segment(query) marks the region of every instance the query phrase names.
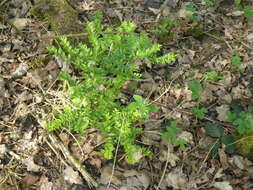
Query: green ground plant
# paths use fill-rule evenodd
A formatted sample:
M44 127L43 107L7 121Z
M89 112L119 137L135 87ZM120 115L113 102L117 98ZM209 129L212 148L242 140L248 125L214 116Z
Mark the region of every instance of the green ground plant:
M209 111L205 108L201 108L197 106L195 107L193 107L192 110L192 114L198 118L200 119L204 119L205 118L205 114Z
M195 100L199 100L201 93L202 89L202 85L201 84L198 80L190 78L187 80L189 80L187 84L188 88L192 91L192 99Z
M157 37L158 37L159 41L164 42L168 41L168 40L173 38L174 34L173 35L172 29L176 27L177 25L177 21L175 20L171 20L168 18L162 18L158 25L156 27L152 32L154 32Z
M207 149L207 151L209 151L211 157L214 158L218 158L218 152L219 148L221 148L223 143L225 146L225 152L232 154L234 153L234 137L231 135L224 135L224 129L221 127L213 123L209 122L206 123L205 122L203 127L207 135L217 139L216 142L215 142L208 144Z
M232 110L227 112L227 117L228 117L227 121L231 123L236 126L237 126L237 132L240 134L246 134L253 131L253 109L251 108L252 109L248 112L244 111L240 111L233 109Z
M210 72L205 72L203 76L206 81L209 82L216 82L222 79L223 77L221 74L215 71L208 71Z
M241 73L243 73L245 71L244 68L241 67L241 58L237 55L236 54L232 56L234 57L231 58L231 62L235 69L237 71Z
M141 78L140 69L136 62L144 60L154 64L159 63L170 63L175 61L176 54L170 53L160 57L156 55L161 50L161 45L157 44L153 44L145 33L139 34L135 32L136 27L131 22L124 22L118 27L114 29L110 27L105 28L102 24L102 14L97 12L94 17L93 21L87 23L86 28L88 40L88 44L81 43L77 45L73 46L65 37L58 40L59 47L49 47L48 51L54 55L62 57L78 71L78 77L72 76L66 72L62 74L61 80L65 81L65 86L67 87L66 94L69 100L68 104L61 105L59 109L55 110L54 118L44 127L50 131L58 130L63 128L80 133L84 133L87 128L94 127L100 132L104 139L105 143L102 152L105 158L109 159L113 158L113 153L118 143L123 148L126 156L129 163L134 163L138 161L139 155L151 155L146 149L134 143L142 129L133 125L144 119L148 119L150 112L158 111L154 105L150 105L147 100L138 95L133 95L132 102L125 106L121 105L118 100L122 88L126 81L133 80Z
M162 137L174 146L180 146L178 147L182 150L184 150L187 143L184 139L181 139L176 136L181 133L181 130L177 127L177 123L176 121L172 121L166 124L166 129L161 133L163 134Z
M244 13L244 17L249 18L253 16L253 10L248 4L246 0L236 0L234 1L236 9L238 10L242 10Z

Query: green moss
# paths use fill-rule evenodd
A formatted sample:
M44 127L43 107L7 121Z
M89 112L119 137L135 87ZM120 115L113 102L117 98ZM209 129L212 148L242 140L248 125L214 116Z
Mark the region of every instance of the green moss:
M252 132L242 135L237 136L237 141L238 141L235 145L235 149L236 153L237 153L243 156L248 158L249 160L253 161L253 132Z
M78 23L78 13L68 4L66 0L39 0L31 10L30 12L32 15L44 20L48 21L50 25L52 30L56 32L58 34L63 34L76 33L81 32L83 27Z

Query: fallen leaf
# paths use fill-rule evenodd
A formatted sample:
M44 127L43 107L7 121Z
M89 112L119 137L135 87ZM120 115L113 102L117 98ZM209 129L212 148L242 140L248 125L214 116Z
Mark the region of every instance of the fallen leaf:
M227 111L229 111L229 109L230 109L228 105L222 105L218 107L216 107L216 110L218 114L217 119L218 117L218 120L222 121L226 121L227 119Z
M31 22L31 20L26 18L13 18L15 19L10 19L10 22L19 30L20 30L24 29L29 22Z
M5 144L1 144L0 147L0 158L3 158L7 150L7 149Z
M69 183L72 184L83 184L82 179L77 171L74 171L71 167L67 166L69 167L66 167L63 173L64 179L65 180Z
M109 183L109 182L111 178L111 181L111 183L117 185L121 184L121 182L117 176L118 172L116 171L114 171L114 176L113 174L112 179L111 177L112 173L112 166L106 166L102 168L101 171L101 176L99 181L100 183L105 185Z
M35 184L39 179L39 177L31 174L29 174L25 176L22 181L22 185L29 189L31 188L31 186Z
M42 168L42 167L34 163L33 157L29 157L23 160L23 165L24 163L27 167L27 171L35 172L39 172Z
M183 171L179 168L176 168L170 172L166 177L167 186L171 186L176 189L187 189L186 186L187 188L187 183L188 183L186 175L181 172Z
M40 185L39 190L52 190L53 188L53 183L51 182L49 182L48 178L44 176L42 176L39 183L40 183Z
M213 187L217 188L219 190L233 190L233 189L229 182L228 181L225 181L221 182L215 182L213 185Z

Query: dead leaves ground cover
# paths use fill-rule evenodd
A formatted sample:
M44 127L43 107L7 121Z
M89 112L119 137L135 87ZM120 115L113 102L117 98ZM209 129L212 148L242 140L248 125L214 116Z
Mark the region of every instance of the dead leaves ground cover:
M127 103L129 94L138 94L148 98L159 107L159 111L151 116L151 119L140 124L144 128L144 132L138 141L151 149L154 155L152 159L144 158L136 165L130 165L125 162L120 149L115 160L109 161L104 159L98 151L104 142L95 129L91 129L83 136L73 134L68 131L60 131L56 133L60 140L69 151L86 169L99 185L97 189L219 189L229 190L234 189L252 189L253 171L252 161L237 154L229 154L225 152L226 147L222 141L216 152L216 159L211 159L212 147L207 145L219 142L219 138L210 137L203 128L207 122L216 124L225 130L222 135L236 134L235 126L227 122L227 112L234 101L238 100L241 107L253 106L252 96L253 68L253 18L246 19L243 12L235 9L233 4L228 1L215 1L215 6L205 6L203 2L208 1L198 1L189 10L189 2L176 0L170 1L144 1L140 0L130 1L69 1L72 8L78 12L81 21L88 20L95 10L102 10L106 16L105 23L109 25L114 25L125 20L134 22L138 26L138 30L148 32L153 40L162 44L165 52L175 52L180 53L175 64L169 66L157 65L151 68L147 63L143 70L143 81L138 84L139 88L133 92L126 87L126 93L122 93L121 101ZM34 5L35 1L12 0L1 2L0 43L0 114L0 161L0 189L38 189L42 190L79 189L89 189L82 175L68 161L63 155L52 147L42 126L40 119L50 111L49 107L57 103L62 96L58 87L57 77L61 68L67 66L64 60L53 59L45 52L45 47L52 44L53 40L50 36L55 35L50 29L47 22L32 16L29 11ZM176 120L182 130L181 137L188 142L187 148L183 151L173 146L161 137L161 130L169 120ZM201 82L202 88L199 101L192 100L192 92L187 84L189 77ZM192 108L197 106L206 108L207 112L201 119L192 113ZM207 80L204 73L212 71L219 73L222 77L214 81ZM233 57L239 57L241 72L237 65L232 63ZM163 18L177 23L171 22L163 23Z

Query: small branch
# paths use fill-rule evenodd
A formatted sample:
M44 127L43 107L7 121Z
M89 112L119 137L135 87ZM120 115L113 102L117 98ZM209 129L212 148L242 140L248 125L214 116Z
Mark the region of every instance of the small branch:
M91 177L89 173L85 170L84 166L80 164L78 160L74 158L68 150L54 133L49 133L48 137L51 141L54 146L58 148L68 161L78 170L86 181L88 183L89 187L97 187L98 185L96 181Z
M163 172L163 173L156 189L157 190L159 190L161 184L164 178L168 165L169 162L170 148L168 144L168 148L167 152L168 150L167 155L165 166Z

